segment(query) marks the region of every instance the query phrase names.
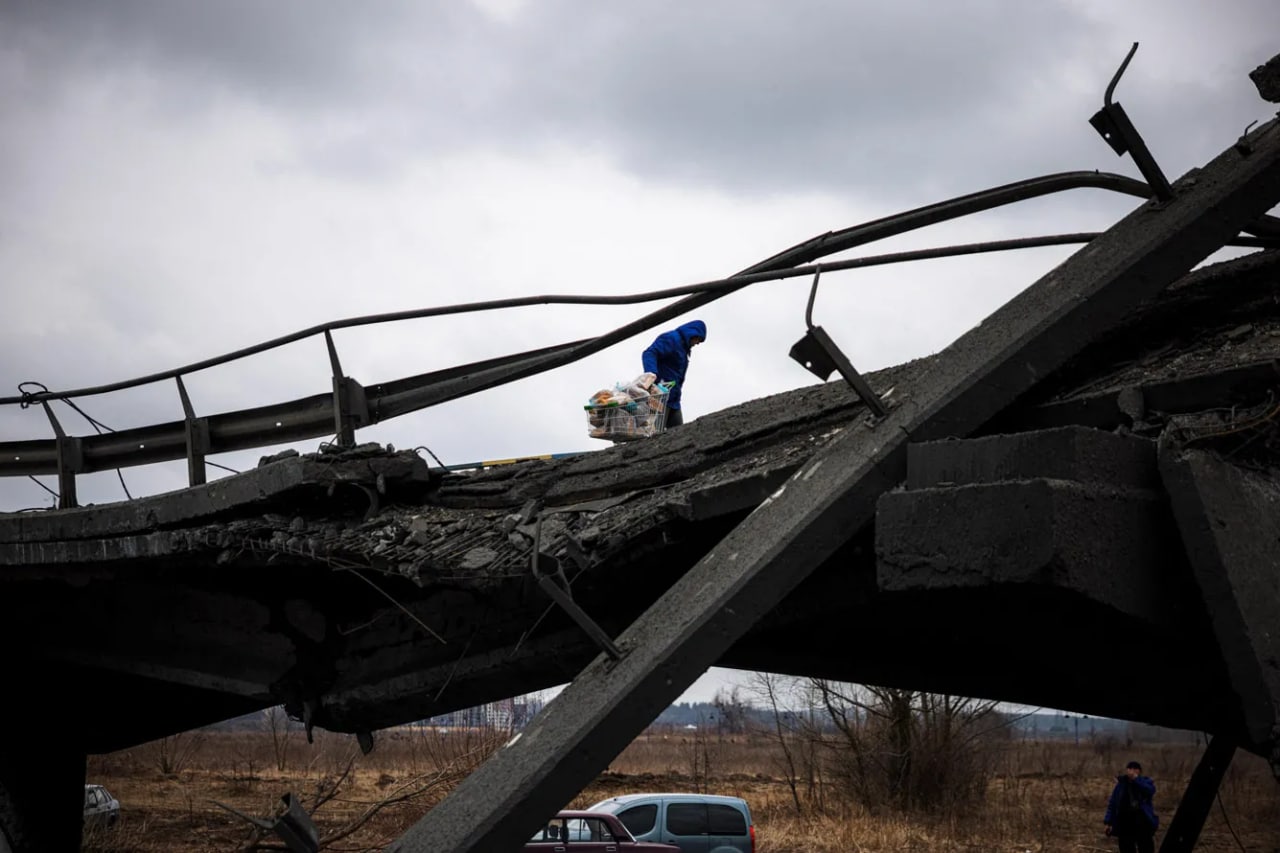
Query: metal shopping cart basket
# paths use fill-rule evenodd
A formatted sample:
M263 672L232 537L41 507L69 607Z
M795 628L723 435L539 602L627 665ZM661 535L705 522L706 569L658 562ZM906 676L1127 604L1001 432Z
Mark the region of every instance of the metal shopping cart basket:
M648 395L636 395L634 391L617 390L608 402L584 404L588 422L588 433L591 437L616 442L630 441L650 437L665 430L668 395L675 382L654 383Z

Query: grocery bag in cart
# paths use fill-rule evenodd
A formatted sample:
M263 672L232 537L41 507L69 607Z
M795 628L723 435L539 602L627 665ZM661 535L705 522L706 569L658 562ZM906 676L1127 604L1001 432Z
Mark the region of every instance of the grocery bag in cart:
M604 389L595 393L584 407L588 420L588 433L591 437L617 442L646 438L663 431L666 423L667 397L675 382L657 382L655 373L645 373L628 383L618 383L611 389Z

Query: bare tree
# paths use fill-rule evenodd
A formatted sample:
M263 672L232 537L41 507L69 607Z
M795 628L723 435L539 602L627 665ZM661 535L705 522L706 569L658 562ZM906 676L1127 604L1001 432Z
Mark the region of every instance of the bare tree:
M282 772L286 769L290 742L295 734L295 729L290 726L287 713L282 705L266 708L262 713L262 726L270 734L275 764L277 771Z
M708 791L713 767L719 763L721 742L717 739L713 741L710 735L712 724L716 723L717 713L708 715L699 711L697 724L691 729L687 729L688 739L682 738L682 751L686 760L694 791L704 792Z
M717 718L717 729L718 733L741 734L747 732L748 706L741 696L739 687L735 685L732 690L727 692L722 688L718 690L713 699L712 703L716 710Z
M963 810L982 800L994 765L989 744L994 737L1004 733L1004 721L993 702L893 688L852 685L814 679L813 683L829 721L840 737L830 744L833 772L853 796L872 813L885 806L901 810Z
M152 762L160 773L166 776L172 776L182 771L197 754L206 741L206 735L198 730L171 735L151 742L145 748Z
M799 791L799 779L797 765L794 710L786 710L785 695L790 683L785 677L769 673L757 672L752 675L751 688L766 704L771 716L772 726L769 735L779 747L782 754L782 770L792 796L797 815L801 816L804 812Z

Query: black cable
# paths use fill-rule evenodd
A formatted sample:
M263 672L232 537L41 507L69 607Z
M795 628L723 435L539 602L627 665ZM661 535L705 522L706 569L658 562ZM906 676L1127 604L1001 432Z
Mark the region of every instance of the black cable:
M1222 814L1223 820L1237 845L1243 853L1247 853L1247 849L1244 845L1232 826L1226 811L1225 806L1222 800L1221 791L1219 790L1216 795L1216 798Z
M114 433L116 430L96 420L70 399L66 397L58 397L57 399L67 405L83 417L95 430L101 436L104 430ZM115 470L127 499L132 501L133 497L123 477L122 469L118 467ZM26 384L42 384L40 383L22 383Z
M98 434L102 434L103 430L110 432L116 432L116 430L98 421L89 415L69 398L65 397L56 398L70 407L78 413L95 428Z
M204 461L206 465L211 465L235 474L240 474L242 472L225 465L206 459Z
M115 468L120 483L128 499L132 501L132 496L125 482L120 468Z
M1221 796L1221 785L1220 783L1215 793L1215 798L1219 806L1224 822L1237 845L1243 853L1247 853L1247 849L1235 831L1230 821ZM1206 744L1210 742L1210 734L1207 732L1203 732Z
M429 447L423 446L419 446L412 449L415 453L420 450L424 450L437 462L438 466L442 468L446 467L442 461L431 451Z
M1213 794L1213 798L1217 799L1217 807L1222 813L1222 821L1226 826L1226 831L1231 834L1231 838L1234 838L1236 847L1240 848L1240 852L1244 853L1248 853L1248 849L1244 847L1244 841L1240 840L1240 836L1235 834L1235 827L1231 825L1231 818L1226 815L1226 807L1222 800L1222 789L1220 784L1217 793Z
M18 389L20 397L20 408L25 409L32 405L36 393L47 394L49 393L48 387L41 383L33 381L26 381L18 383ZM39 386L39 392L34 392L26 390L27 385Z
M31 480L51 494L55 499L59 499L60 497L59 493L40 481L33 475L28 475L29 479Z

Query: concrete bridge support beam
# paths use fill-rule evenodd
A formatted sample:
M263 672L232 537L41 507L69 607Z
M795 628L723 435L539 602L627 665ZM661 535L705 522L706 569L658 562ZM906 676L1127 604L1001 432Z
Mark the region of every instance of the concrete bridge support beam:
M1178 450L1167 447L1160 452L1160 469L1168 491L1176 522L1209 615L1232 688L1236 692L1251 750L1270 757L1272 769L1280 782L1280 478L1242 469L1201 450Z
M1160 853L1192 853L1198 840L1206 818L1217 796L1221 782L1235 753L1236 745L1225 737L1214 737L1208 745L1189 782L1166 832L1160 847Z

